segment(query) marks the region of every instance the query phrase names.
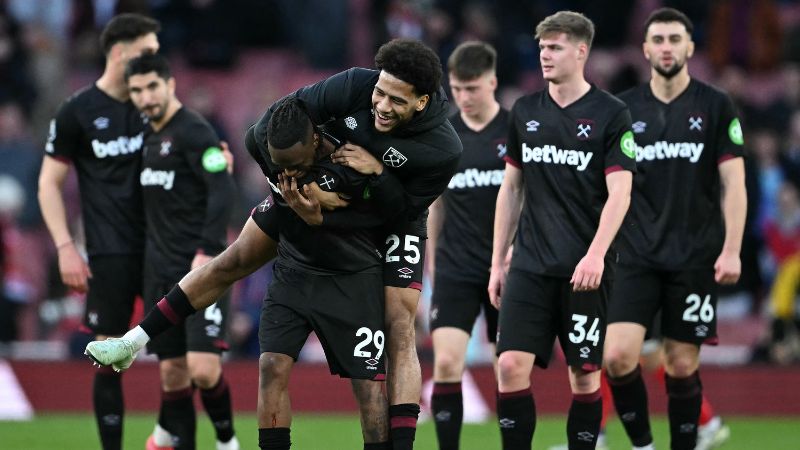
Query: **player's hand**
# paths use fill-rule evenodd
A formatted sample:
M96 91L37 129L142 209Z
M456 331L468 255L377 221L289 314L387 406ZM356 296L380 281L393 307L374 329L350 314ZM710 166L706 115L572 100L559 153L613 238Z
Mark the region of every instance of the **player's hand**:
M290 208L309 225L318 225L322 224L323 218L320 204L315 197L313 192L308 185L304 186L302 194L298 189L295 177L288 177L282 174L278 174L279 186L281 190L282 196Z
M507 271L502 267L497 267L493 266L490 271L490 276L488 290L490 301L495 308L499 310L501 305L501 296L503 292L507 275Z
M573 286L573 291L578 292L596 290L600 285L604 268L604 257L599 255L587 254L581 260L576 267L570 282Z
M195 254L195 255L191 263L190 269L192 270L205 264L210 261L214 257L199 252Z
M87 263L79 253L73 243L69 243L58 250L58 261L62 282L71 289L84 294L88 289L88 278L93 277Z
M229 149L228 143L225 141L220 141L220 146L222 150L222 153L226 161L227 165L226 169L229 174L233 174L234 166L234 158L235 160L233 153Z
M741 263L739 255L735 253L727 252L723 251L719 256L714 264L715 274L715 281L720 284L725 285L735 284L739 279L741 272Z
M383 170L383 164L379 161L363 147L350 143L346 143L332 154L331 158L334 163L340 164L351 168L362 174L369 175L380 175Z
M334 192L323 191L315 181L306 185L320 204L321 208L327 211L331 211L338 208L347 207L350 203L338 193Z

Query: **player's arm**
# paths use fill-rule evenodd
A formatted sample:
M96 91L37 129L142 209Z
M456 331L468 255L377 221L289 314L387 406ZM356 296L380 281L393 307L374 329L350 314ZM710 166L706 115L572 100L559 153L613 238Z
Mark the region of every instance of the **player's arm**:
M215 255L220 253L225 247L224 238L235 195L235 186L231 175L228 170L228 161L213 130L204 124L197 124L189 129L186 137L188 148L189 164L193 172L203 182L206 198L205 213L199 246L196 250L196 255L192 262L191 268L197 267L207 262Z
M491 303L499 310L501 302L501 297L506 277L506 257L516 232L524 199L522 169L516 164L506 161L505 175L497 196L494 226L493 247L490 277L488 289Z
M715 263L715 280L721 284L732 284L737 282L741 273L740 253L745 224L747 209L747 197L745 183L745 173L743 157L727 159L718 166L721 184L721 207L725 225L725 238L722 251Z
M49 156L44 156L38 182L38 198L43 218L57 249L59 268L62 281L66 286L79 292L85 292L88 288L88 279L91 275L88 265L78 251L71 236L67 222L67 216L63 196L63 186L69 171L69 164Z
M427 246L425 263L431 281L435 278L436 249L438 245L438 239L443 226L445 217L444 198L440 197L433 202L429 208L429 213L427 221L427 233L428 237L426 245Z
M577 265L570 281L573 285L573 290L578 291L594 290L599 287L604 269L604 258L622 223L629 207L632 185L632 172L625 170L617 170L606 175L606 182L608 197L601 213L598 228L586 254Z

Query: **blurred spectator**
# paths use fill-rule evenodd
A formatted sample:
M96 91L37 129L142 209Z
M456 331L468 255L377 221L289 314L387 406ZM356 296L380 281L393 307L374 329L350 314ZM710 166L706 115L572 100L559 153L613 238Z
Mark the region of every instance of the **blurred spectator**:
M40 225L42 221L36 196L39 170L41 163L41 151L34 143L30 135L26 120L19 105L13 102L0 103L0 175L7 175L14 179L23 190L24 196L22 200L21 210L15 215L15 222L25 229Z
M720 69L731 64L753 71L766 71L775 69L781 57L782 47L782 30L778 8L774 0L717 0L712 2L708 35L708 51L711 62L715 68Z
M20 105L26 116L30 117L37 96L37 92L33 77L29 67L29 53L23 42L19 24L10 16L6 12L4 7L0 4L0 45L0 101L14 100Z
M778 214L778 193L786 178L779 159L780 143L777 133L768 129L758 129L750 133L750 144L758 171L759 189L761 195L759 201L759 208L757 212L756 221L759 229L763 230L765 223L776 218Z
M787 178L793 183L796 188L800 189L800 109L796 109L790 117L788 131L788 135L784 149L780 156L781 164L785 173L787 174Z
M800 357L796 344L798 317L796 313L796 304L800 288L800 195L797 188L790 183L784 183L779 192L777 216L765 222L764 233L768 253L775 263L776 273L770 294L770 306L769 311L772 318L770 355L773 360L780 363L787 363Z

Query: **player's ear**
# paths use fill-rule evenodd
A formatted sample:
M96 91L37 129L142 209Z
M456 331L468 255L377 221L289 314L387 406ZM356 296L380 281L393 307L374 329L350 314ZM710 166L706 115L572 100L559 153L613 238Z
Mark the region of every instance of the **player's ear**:
M585 61L587 59L589 50L588 44L584 42L580 42L578 46L578 59L581 60Z
M695 45L693 40L689 37L688 47L687 58L691 58L693 54L695 49Z
M167 81L167 85L169 90L171 94L174 94L176 86L176 81L174 77L170 77Z
M496 75L493 74L490 79L490 87L492 90L496 90L498 82L497 79Z
M430 99L430 95L426 94L418 98L415 106L415 110L418 112L422 111L426 106Z

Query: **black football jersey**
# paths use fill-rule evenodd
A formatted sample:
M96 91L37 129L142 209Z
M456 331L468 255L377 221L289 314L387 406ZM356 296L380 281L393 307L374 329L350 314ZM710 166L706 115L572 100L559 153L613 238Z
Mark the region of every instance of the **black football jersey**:
M741 126L732 102L726 94L702 82L692 79L687 89L667 105L654 97L649 84L644 84L619 95L631 110L636 146L637 174L635 178L631 206L621 232L625 242L620 256L623 263L642 265L658 269L671 270L712 266L722 247L725 234L720 199L720 179L718 169L720 163L743 155L743 140Z
M181 276L190 270L191 262L197 252L212 256L221 252L226 246L226 228L235 196L235 187L220 146L219 138L207 121L198 114L181 107L163 128L157 132L151 129L146 133L141 170L139 178L143 194L147 222L146 233L147 239L146 264L155 264L168 280Z
M54 119L50 121L49 133L45 149L46 155L74 164L77 173L80 191L82 214L86 237L88 255L127 254L142 253L144 246L144 219L141 192L138 179L141 160L141 151L146 123L131 101L121 102L109 96L96 86L92 85L76 93L61 105Z
M447 118L448 102L443 89L433 95L427 107L409 122L390 133L380 133L374 129L371 96L380 71L354 68L307 87L302 88L293 94L302 99L314 123L323 125L340 139L352 142L367 149L388 169L384 174L371 180L371 192L377 203L388 205L392 201L391 207L384 209L392 223L407 226L407 221L413 221L412 232L425 236L425 219L428 206L443 192L456 169L462 149L461 142ZM267 127L271 113L270 108L254 127L255 138L261 154L254 154L257 160L266 157ZM359 226L346 209L325 213L324 226ZM398 189L405 194L399 199L394 194Z
M549 276L570 277L576 265L586 253L598 228L601 213L607 199L606 175L617 170L635 171L635 152L630 115L625 104L608 93L593 86L587 94L564 108L555 103L546 90L523 97L516 102L511 112L506 161L510 164L521 169L524 183L524 201L515 242L512 268ZM613 244L606 255L604 277L611 278L617 256Z
M463 143L463 151L456 174L452 178L441 198L444 210L444 220L437 245L435 262L437 273L456 281L484 285L488 284L493 241L494 217L497 195L504 176L509 114L507 110L501 108L495 118L481 130L476 132L468 127L458 113L449 118Z

